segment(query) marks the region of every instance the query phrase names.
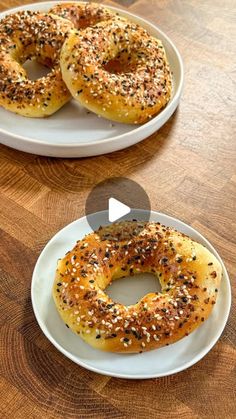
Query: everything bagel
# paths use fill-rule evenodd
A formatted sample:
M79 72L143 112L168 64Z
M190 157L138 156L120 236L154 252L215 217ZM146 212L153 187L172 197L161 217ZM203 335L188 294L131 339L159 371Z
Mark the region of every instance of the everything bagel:
M213 254L200 244L183 234L173 229L154 222L145 223L134 222L123 222L100 228L97 232L92 233L77 242L73 250L68 252L64 258L58 261L56 275L53 287L53 297L57 308L63 320L70 329L95 348L107 351L123 353L133 353L151 350L162 346L171 344L186 336L204 322L210 314L215 304L220 283L222 270L220 264ZM148 293L135 305L125 306L112 300L104 291L107 286L111 281L127 275L132 275L141 272L149 272L155 274L159 279L161 286L161 293Z
M106 8L96 3L91 3L70 2L66 3L57 4L48 12L54 14L71 21L76 29L83 29L96 24L100 22L109 20L116 16L117 14Z
M55 112L65 104L71 97L62 78L59 63L59 58L60 50L66 36L73 27L71 22L56 16L36 12L24 11L5 17L0 23L0 105L11 111L27 117L42 117L50 115ZM50 68L50 72L44 77L34 80L29 80L25 70L21 65L26 61L33 58Z
M92 27L71 33L66 40L61 51L61 67L63 78L69 90L75 99L88 109L108 119L124 123L137 124L146 122L160 111L169 102L171 95L171 76L164 48L160 40L150 36L146 31L138 25L119 18L100 23Z

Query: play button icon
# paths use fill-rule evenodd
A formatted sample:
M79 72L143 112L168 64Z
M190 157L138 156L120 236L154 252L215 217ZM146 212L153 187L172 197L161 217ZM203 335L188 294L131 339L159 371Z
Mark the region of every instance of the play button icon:
M136 182L130 179L122 177L111 177L97 184L90 192L87 198L86 203L85 210L87 221L94 232L99 226L95 217L91 215L101 211L105 211L105 224L108 225L114 222L117 222L125 220L140 219L139 212L137 216L137 211L142 211L142 220L148 221L150 216L150 200L145 190Z
M108 217L110 222L114 222L118 220L131 212L131 208L118 200L114 198L109 198L109 215Z

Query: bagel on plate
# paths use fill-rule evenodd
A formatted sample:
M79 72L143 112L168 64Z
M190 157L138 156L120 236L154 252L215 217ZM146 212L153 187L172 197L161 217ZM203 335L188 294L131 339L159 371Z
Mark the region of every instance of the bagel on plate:
M12 112L29 117L44 117L53 114L72 98L68 90L62 78L59 62L60 51L67 35L73 27L72 22L53 15L37 12L24 11L9 15L0 21L0 105ZM26 61L34 58L50 69L47 75L36 80L30 80L23 65Z
M130 124L140 124L146 122L163 109L171 98L172 83L170 70L164 48L161 41L149 35L146 30L136 24L120 18L116 18L109 21L101 22L94 26L78 31L73 31L67 38L62 48L60 62L63 79L72 95L81 105L101 116L114 121Z
M66 326L93 347L101 350L122 353L134 353L147 351L171 344L186 336L202 324L209 316L216 302L221 279L222 271L221 265L214 255L207 249L187 236L169 227L153 222L125 221L101 228L78 241L73 249L66 254L58 263L53 288L53 297L58 311ZM161 293L150 293L144 296L136 304L127 306L113 300L106 294L105 289L111 282L125 276L136 274L143 272L153 273L159 279L161 287Z

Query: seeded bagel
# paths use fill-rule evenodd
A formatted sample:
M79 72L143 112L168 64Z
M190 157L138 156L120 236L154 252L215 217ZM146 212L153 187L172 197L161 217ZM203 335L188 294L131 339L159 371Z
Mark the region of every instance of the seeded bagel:
M73 2L63 2L65 3L60 3L53 7L49 12L56 15L71 21L76 29L83 29L87 27L92 26L100 22L109 20L118 14L113 12L109 9L105 7L95 3Z
M59 62L60 50L68 33L73 28L73 24L69 21L53 15L43 13L27 11L23 11L8 16L0 21L0 105L12 112L29 117L42 117L50 115L55 112L71 99L71 95L62 79ZM34 80L29 79L25 70L22 66L26 61L34 58L46 66L50 69L49 73L44 77Z
M163 109L171 98L171 75L164 48L161 41L151 36L142 28L138 25L119 18L108 21L99 23L94 26L78 31L73 31L66 40L61 51L61 67L63 78L73 97L88 109L108 119L124 123L139 124L147 121Z
M58 312L66 325L92 347L106 351L125 353L135 353L154 349L171 344L186 336L198 327L208 318L215 304L221 279L222 268L219 262L213 254L203 246L185 235L173 229L154 222L142 223L133 221L117 223L107 227L103 227L77 242L73 250L69 251L63 259L59 259L53 289L53 296ZM161 293L150 293L146 295L133 305L125 306L112 300L105 292L105 288L114 280L124 276L136 274L141 272L147 272L155 274L159 279L161 287Z

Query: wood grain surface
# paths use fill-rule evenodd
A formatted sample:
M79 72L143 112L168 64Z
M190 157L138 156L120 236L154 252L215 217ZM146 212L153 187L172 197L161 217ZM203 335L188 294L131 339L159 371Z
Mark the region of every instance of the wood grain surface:
M234 64L235 58L235 17L233 0L121 0L110 4L119 5L154 22L170 36L179 48L185 62L185 89L179 108L169 122L157 133L139 144L128 149L99 157L79 159L59 159L39 157L0 146L1 195L0 206L1 215L0 344L1 369L0 418L213 418L236 418L236 308L235 304L236 226L236 145ZM90 372L76 365L59 353L43 335L34 317L30 297L31 276L37 257L46 243L61 227L83 215L86 197L91 189L97 182L111 176L125 176L138 182L145 188L151 199L152 208L177 217L195 227L209 239L222 256L232 280L233 303L228 323L221 338L206 357L188 370L165 378L137 381L111 378ZM27 3L23 0L0 0L0 10Z

